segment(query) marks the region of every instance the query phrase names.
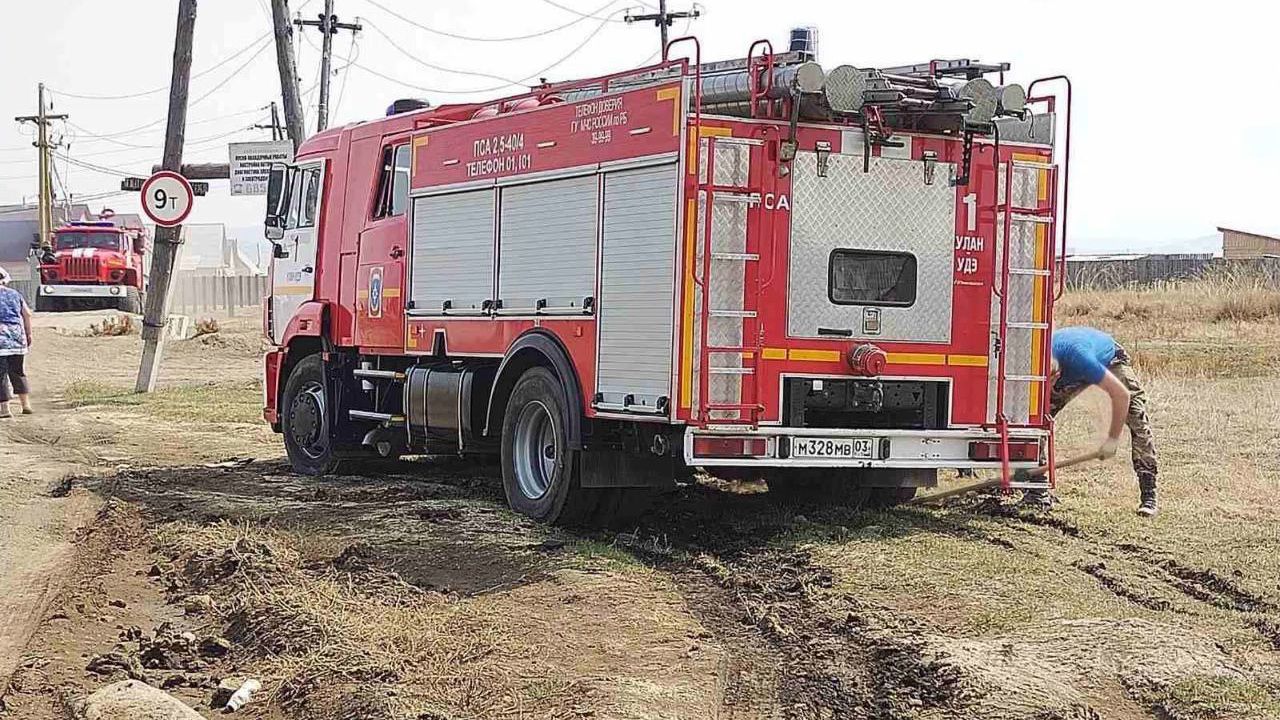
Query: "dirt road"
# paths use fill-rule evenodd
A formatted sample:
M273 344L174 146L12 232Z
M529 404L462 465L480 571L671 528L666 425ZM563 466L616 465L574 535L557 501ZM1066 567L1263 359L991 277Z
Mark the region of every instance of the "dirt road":
M20 557L46 564L13 572L49 579L22 607L41 624L27 643L5 700L11 718L59 717L66 700L131 674L163 688L210 716L211 689L221 677L257 677L265 689L244 713L254 718L811 718L1044 720L1090 718L1280 718L1280 512L1272 501L1280 483L1280 393L1270 389L1280 374L1279 318L1249 324L1149 323L1147 338L1121 338L1156 373L1148 382L1163 463L1161 516L1153 523L1134 516L1135 482L1122 461L1064 472L1060 506L1050 516L1022 513L997 496L970 496L939 506L881 511L782 504L754 485L701 478L624 531L576 532L541 527L506 511L494 468L449 458L359 465L319 480L290 474L274 437L255 421L257 350L251 327L229 325L216 338L176 346L169 354L168 389L144 401L120 390L132 370L135 338L94 339L95 354L122 363L115 377L89 384L72 379L91 339L41 334L60 400L35 422L3 428L53 485L70 468L78 474L65 498L25 484L14 537L33 548ZM1193 382L1177 348L1193 335L1207 358L1247 343L1262 362L1220 364ZM1065 452L1094 443L1100 398L1088 396L1061 419ZM31 518L48 517L42 534Z

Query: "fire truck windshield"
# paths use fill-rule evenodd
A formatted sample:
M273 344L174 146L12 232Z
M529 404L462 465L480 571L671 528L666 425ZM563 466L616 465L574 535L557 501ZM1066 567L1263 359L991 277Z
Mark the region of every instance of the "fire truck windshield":
M113 232L61 232L56 234L54 242L55 249L62 250L85 248L91 248L107 250L120 250L120 234Z

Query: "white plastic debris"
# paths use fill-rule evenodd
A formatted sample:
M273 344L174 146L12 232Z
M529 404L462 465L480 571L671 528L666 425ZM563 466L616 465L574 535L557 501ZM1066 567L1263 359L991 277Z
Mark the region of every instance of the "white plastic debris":
M261 688L261 683L255 679L249 679L233 694L227 702L224 708L224 712L234 712L240 709L249 702L252 695Z

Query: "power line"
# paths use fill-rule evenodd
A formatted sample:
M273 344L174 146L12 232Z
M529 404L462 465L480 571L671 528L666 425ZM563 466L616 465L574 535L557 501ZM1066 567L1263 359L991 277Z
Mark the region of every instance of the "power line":
M546 4L556 8L579 16L585 19L605 19L592 14L586 13L561 4L552 0L541 0ZM611 22L625 23L625 20L617 20L610 18L606 18Z
M459 90L445 90L426 87L404 81L358 63L351 63L356 67L368 73L405 87L424 92L448 95L459 95L492 92L523 83L529 80L539 77L568 60L579 52L607 26L607 20L601 22L587 37L565 55L549 65L517 81L486 88ZM626 11L620 10L613 13L616 15Z
M335 117L340 110L346 87L351 65L359 55L359 48L356 35L352 33L351 40L351 45L349 49L348 56L345 58L346 62L340 70L342 74L341 82L337 98L333 108L333 113Z
M596 14L617 3L619 0L613 0L594 11L589 15L580 14L577 18L565 24L530 34L505 37L482 37L468 36L448 31L443 31L424 25L390 9L375 0L365 0L370 4L408 24L430 33L453 39L474 42L504 42L524 40L546 36L590 19L596 18ZM605 22L609 21L616 12L606 18Z
M479 77L502 81L507 84L500 87L519 83L504 77L483 72L454 69L433 64L419 58L413 53L403 47L377 25L368 19L362 18L362 20L385 39L389 45L411 60L424 67L441 72L460 75Z
M220 82L189 103L188 107L194 106L212 95L241 73L266 49L272 46L272 42L269 40L263 44L242 64ZM107 133L94 133L78 126L74 126L86 134L99 139L108 140L134 134L138 132L158 125L167 121L167 114L157 119L131 129ZM118 144L129 145L126 143L116 143Z
M124 170L117 168L88 162L76 159L64 154L60 154L55 157L78 167L103 174L114 175L120 177L132 177L140 174L149 176L150 172Z
M89 143L101 141L131 149L153 149L161 145L144 145L122 141L115 138L116 134L108 134L104 135L95 133L74 123L68 121L68 126L75 132L71 142L77 142L81 133L88 137L81 142ZM228 118L263 112L267 109L268 104L247 109L194 121L188 122L187 127L211 123Z
M148 90L133 93L117 95L98 95L78 94L49 88L53 94L65 97L85 100L106 101L131 99L168 91L169 87L167 83L165 85ZM196 79L212 72L234 60L271 35L271 31L257 37L247 45L216 64L198 73L193 74L191 79Z
M240 126L234 129L216 134L193 139L185 143L188 148L215 143L219 140L239 133L254 129L254 125ZM133 145L123 148L85 153L78 153L76 157L81 158L126 153L141 149L151 150L163 148L163 144L154 144L150 145ZM265 114L255 118L255 124L259 121L266 119Z

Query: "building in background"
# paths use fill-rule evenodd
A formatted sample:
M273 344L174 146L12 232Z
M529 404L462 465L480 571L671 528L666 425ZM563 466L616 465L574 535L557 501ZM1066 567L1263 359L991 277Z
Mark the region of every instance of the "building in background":
M39 282L38 267L31 252L33 245L39 242L39 229L38 208L34 205L0 205L0 265L13 277L13 286L33 303ZM55 228L68 222L86 220L94 218L88 206L83 204L54 205L52 212L53 223Z
M1267 258L1280 258L1280 238L1223 227L1216 228L1222 235L1222 256L1228 260L1237 260Z
M183 226L183 244L179 256L177 274L191 276L212 276L229 277L266 275L261 266L258 249L251 244L247 247L236 238L228 235L226 226L219 223L188 223Z

